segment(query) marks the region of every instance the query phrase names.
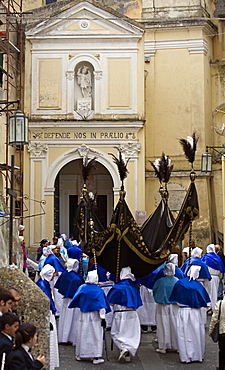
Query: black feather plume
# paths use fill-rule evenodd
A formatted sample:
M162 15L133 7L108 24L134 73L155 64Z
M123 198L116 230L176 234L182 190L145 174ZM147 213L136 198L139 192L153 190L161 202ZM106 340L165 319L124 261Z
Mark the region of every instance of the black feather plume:
M183 147L184 153L186 157L192 165L195 159L195 154L197 146L198 138L197 139L194 132L191 138L191 136L186 137L188 138L186 139L180 139L179 141L182 147Z
M111 155L114 162L117 165L120 177L120 178L123 184L124 179L127 177L128 172L127 165L130 158L128 159L126 163L124 161L122 157L122 151L119 149L118 148L119 154L119 160L114 154L110 153L108 154Z
M155 162L153 162L149 161L154 169L155 170L155 174L159 179L160 183L164 182L167 183L168 183L170 178L173 167L173 165L170 165L171 161L170 157L164 155L166 154L162 153L162 157L155 160Z
M96 169L96 157L92 158L94 159L88 160L88 157L85 157L83 163L82 170L82 174L84 181L85 184L87 180L87 178L88 178L90 174L93 169Z

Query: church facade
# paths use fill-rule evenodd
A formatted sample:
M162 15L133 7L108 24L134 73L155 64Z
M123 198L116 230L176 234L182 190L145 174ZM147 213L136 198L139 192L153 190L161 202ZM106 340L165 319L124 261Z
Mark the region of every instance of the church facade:
M223 24L219 19L221 8L212 1L160 1L144 0L140 2L126 1L114 3L99 1L60 1L46 5L38 2L25 1L25 8L33 13L26 18L25 37L24 109L29 116L29 144L24 153L24 193L29 195L26 205L29 213L32 217L25 219L27 245L36 246L45 237L51 238L55 231L72 235L76 208L79 202L82 186L81 168L83 159L95 157L98 165L88 181L88 190L98 194L98 216L106 227L119 196L120 184L119 174L111 156L121 150L125 161L129 159L128 166L129 173L125 182L126 200L132 212L140 223L153 211L159 200L159 183L149 162L161 156L162 152L171 157L174 167L169 186L171 211L177 214L190 181L190 166L184 156L178 139L185 138L195 132L199 139L195 162L196 186L199 194L200 218L194 225L194 235L202 246L207 245L218 231L223 232L222 174L220 157L214 165L213 175L201 173L201 156L205 151L206 146L222 146L223 134L219 135L224 113L224 98L223 59L224 53ZM214 17L216 11L220 13Z

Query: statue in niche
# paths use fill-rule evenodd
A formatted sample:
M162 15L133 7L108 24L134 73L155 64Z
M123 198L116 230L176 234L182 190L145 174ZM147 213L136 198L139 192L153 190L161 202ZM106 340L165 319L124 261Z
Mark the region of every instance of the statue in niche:
M84 98L90 98L92 95L92 78L91 73L89 69L86 65L84 65L80 67L77 72L77 84L80 86L83 97Z

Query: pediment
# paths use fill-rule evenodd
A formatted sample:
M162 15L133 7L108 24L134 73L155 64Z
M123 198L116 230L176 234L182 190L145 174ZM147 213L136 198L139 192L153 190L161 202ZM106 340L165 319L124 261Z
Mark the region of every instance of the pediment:
M110 12L87 1L82 1L70 6L67 5L65 10L62 6L61 11L56 14L46 18L27 30L26 35L27 38L47 38L56 37L60 38L79 37L81 38L86 37L119 37L141 37L144 31L142 25L140 25L126 17L122 17L114 11Z

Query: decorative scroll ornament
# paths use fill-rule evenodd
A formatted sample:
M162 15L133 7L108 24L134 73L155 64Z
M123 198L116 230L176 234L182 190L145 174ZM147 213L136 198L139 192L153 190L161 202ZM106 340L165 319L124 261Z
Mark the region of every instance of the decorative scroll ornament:
M67 156L75 153L78 152L81 158L82 156L83 160L84 158L93 154L96 156L100 156L104 155L96 150L89 148L87 145L83 144L77 148L72 150L67 153L65 153L65 156Z
M75 72L73 71L66 71L66 78L69 80L73 80L75 76Z
M31 142L28 147L28 152L30 152L30 156L33 157L40 157L45 158L48 150L48 146L49 145L38 142Z
M119 149L125 156L125 158L137 158L138 156L138 152L140 152L141 145L138 143L128 142L127 144L119 145Z

